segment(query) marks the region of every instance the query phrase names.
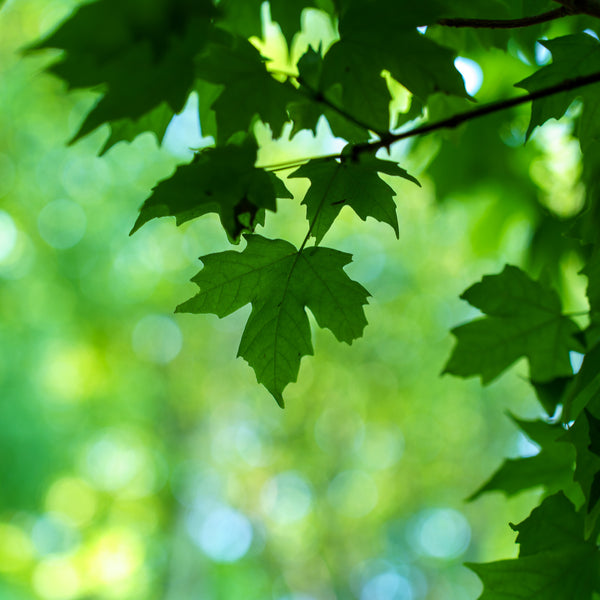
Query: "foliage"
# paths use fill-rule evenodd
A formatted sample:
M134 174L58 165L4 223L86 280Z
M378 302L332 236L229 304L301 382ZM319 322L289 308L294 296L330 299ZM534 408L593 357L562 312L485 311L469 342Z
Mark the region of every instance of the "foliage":
M470 186L496 189L499 200L490 211L491 230L499 230L515 216L526 219L532 237L521 268L509 265L466 290L461 298L485 314L452 330L457 340L444 372L464 377L479 375L483 384L491 382L523 356L529 363L529 380L548 416L537 421L516 420L517 426L542 449L536 456L509 460L473 496L499 489L508 495L542 485L546 495L526 520L516 526L521 553L517 559L473 566L485 586L481 598L592 598L597 594L600 479L598 380L598 179L599 159L597 113L600 78L596 29L600 10L596 1L500 1L483 5L439 0L418 4L404 0L270 1L270 11L288 45L288 63L281 67L261 52L261 3L244 0L160 0L146 1L98 0L80 7L61 26L28 50L58 49L64 51L49 69L72 90L93 88L101 94L72 140L79 140L107 123L112 131L103 151L149 130L162 140L173 113L181 112L193 91L199 96L199 120L205 136L213 136L213 147L196 150L193 158L156 186L143 205L133 231L157 217L174 216L178 224L215 212L231 244L245 243L243 251L227 250L202 256L203 268L193 279L201 290L177 310L226 316L250 303L252 308L237 350L282 407L285 386L296 380L302 357L313 352L307 307L319 327L330 329L338 340L350 343L363 333L368 292L345 271L351 259L347 253L320 245L327 234L331 240L347 204L365 222L368 216L391 227L399 237L392 177L419 184L411 172L412 156L426 154L438 189L457 196ZM566 115L580 146L585 203L563 214L524 184L517 202L501 192L514 184L502 172L519 173L520 156L535 150L513 148L551 120ZM344 149L282 163L263 164L266 127L274 140L317 131L326 122ZM456 56L475 55L484 64L499 55L523 57L530 69L515 60L490 91L497 102L476 106L455 64ZM282 209L277 201L296 197L289 190L297 179L311 181L303 199L307 217L300 243L255 233ZM326 15L337 37L306 41L298 31L307 14ZM575 276L564 267L571 259L586 274L588 310L569 284ZM453 162L470 160L477 166L468 178L455 176ZM536 58L536 38L553 55L549 65ZM562 310L560 295L566 301L576 296L581 304L573 314ZM582 368L577 373L570 362L574 352L584 355ZM525 104L532 104L528 126L519 121ZM456 151L451 145L462 138L477 140ZM513 85L528 91L526 96L513 96ZM485 119L498 119L493 128L485 125Z

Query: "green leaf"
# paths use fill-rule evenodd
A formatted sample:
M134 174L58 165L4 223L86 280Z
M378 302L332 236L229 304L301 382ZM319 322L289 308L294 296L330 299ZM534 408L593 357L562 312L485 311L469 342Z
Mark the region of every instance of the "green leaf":
M137 136L149 131L155 133L158 143L160 144L173 117L173 111L164 103L157 107L136 120L128 118L110 122L111 133L100 152L102 154L115 144L121 141L132 142Z
M565 402L564 413L564 420L568 421L577 418L581 412L588 404L593 399L597 397L600 390L600 344L597 344L585 354L581 367L574 379L572 387Z
M262 209L276 211L276 197L292 197L281 181L274 174L255 167L257 147L254 139L248 138L240 145L230 144L226 146L206 149L197 154L192 163L179 167L173 176L159 183L141 208L140 214L132 230L134 232L150 219L166 216L175 216L177 225L211 212L219 214L220 220L230 239L237 241L243 231L252 230L256 223L262 222Z
M178 312L213 313L223 318L251 302L252 310L241 339L238 355L243 357L255 371L258 382L263 384L274 397L280 406L284 404L283 391L287 384L296 380L302 356L313 354L309 321L305 308L311 311L320 327L330 329L339 341L350 343L361 335L366 323L363 306L367 302L368 292L359 284L349 278L342 268L351 261L351 255L331 249L318 247L306 248L299 251L291 244L282 240L271 240L255 235L247 235L247 246L242 252L228 251L201 257L204 267L192 280L201 288L198 294L177 308Z
M591 254L581 272L587 277L588 283L586 293L589 302L590 310L590 319L593 324L600 324L600 247L594 246Z
M469 501L474 500L484 493L494 491L501 491L510 496L531 488L542 486L550 493L567 487L572 483L573 474L574 454L571 447L560 439L566 431L559 425L552 425L542 421L524 421L511 416L516 425L534 442L541 447L539 454L532 456L514 459L507 459L485 484L469 497Z
M264 0L220 0L219 7L223 12L223 16L220 21L219 25L226 30L239 35L245 38L262 35L262 30L261 7Z
M345 159L339 162L325 159L315 159L302 166L291 174L290 178L307 178L311 180L311 186L307 192L302 203L307 206L307 218L311 226L311 234L319 244L345 204L351 207L363 221L369 216L388 224L399 234L395 203L393 199L395 191L379 177L378 172L405 178L419 185L417 180L392 161L382 160L367 154L355 159Z
M550 65L543 67L533 75L519 82L515 85L531 92L560 83L567 79L591 74L600 70L600 42L589 34L581 33L540 42L552 53L553 61ZM584 109L581 119L580 137L584 150L588 142L600 135L600 126L596 115L600 107L599 85L595 84L578 89L556 94L532 102L531 117L527 132L527 138L535 128L551 118L560 119L575 98L582 97L584 101Z
M316 4L310 0L269 0L272 19L278 23L289 47L290 47L294 36L301 29L301 15L304 9L313 7Z
M293 123L293 127L290 136L292 137L301 130L307 129L316 134L318 122L321 116L325 116L334 135L351 142L364 142L370 138L369 129L376 130L376 125L369 115L365 122L358 123L352 114L346 115L343 107L342 92L341 87L335 86L325 91L322 76L323 60L321 54L309 46L306 52L302 55L297 64L300 87L297 98L288 105L288 111Z
M488 315L451 330L457 342L443 372L465 377L479 375L484 384L489 383L520 358L524 356L529 360L531 378L538 382L550 381L558 377L571 375L572 371L569 355L570 350L581 350L581 346L574 336L580 331L573 321L562 315L560 301L556 292L541 283L533 280L517 267L507 265L501 274L487 276L464 292L461 297Z
M528 556L542 552L551 551L559 547L566 547L570 545L580 545L583 541L583 517L575 511L573 504L560 492L544 499L541 505L535 508L527 519L516 525L511 524L511 528L519 533L515 542L520 545L519 557Z
M56 31L31 49L58 48L67 51L62 59L50 69L67 83L69 88L97 87L105 93L96 106L88 115L74 139L80 138L106 122L129 120L138 123L143 116L166 103L173 112L181 112L191 90L195 75L194 54L200 51L210 37L212 19L219 14L210 0L200 0L192 4L187 0L155 0L141 4L141 0L122 2L118 0L101 0L83 6ZM161 120L153 130L159 137L163 133Z
M344 41L339 41L334 44L325 55L323 63L322 85L325 90L335 85L339 85L343 91L341 97L343 109L360 121L369 124L369 128L382 136L389 128L389 105L391 98L386 82L381 73L383 67L377 69L373 62L374 58L372 52L366 51L363 45L359 47L352 43Z
M582 516L576 513L573 505L560 493L545 499L541 506L533 510L527 520L512 528L519 532L517 540L521 547L519 558L483 564L467 564L483 581L484 588L479 600L592 600L594 591L598 591L598 572L600 565L600 555L595 544L585 541L583 533L584 525Z
M405 0L401 2L371 2L368 11L361 1L350 7L341 18L339 27L341 39L333 45L325 56L324 79L329 82L347 83L343 93L353 98L361 91L364 84L371 81L385 69L398 81L422 101L436 91L466 97L463 79L454 66L455 52L438 44L419 33L415 27L432 22L439 14L440 8L436 2L416 4ZM362 86L357 90L351 87L356 85Z
M278 81L267 71L264 60L254 46L244 39L234 38L227 44L210 45L208 49L197 61L197 71L200 78L215 84L222 84L224 88L212 106L216 114L218 142L225 142L238 131L246 132L251 129L255 115L270 126L274 137L280 137L284 124L289 120L287 105L297 98L298 91L287 81Z
M547 382L540 383L533 381L530 382L534 389L538 400L543 407L549 417L553 417L560 405L564 405L570 389L570 385L573 381L573 377L559 377Z
M597 426L599 419L590 411L599 412L597 397L593 406L581 413L569 430L566 439L572 443L576 450L577 463L576 461L575 479L582 489L585 499L585 509L587 516L592 515L591 521L595 521L598 516L598 509L600 509L600 457L595 451L600 443ZM593 526L593 522L589 522L587 526L588 530Z

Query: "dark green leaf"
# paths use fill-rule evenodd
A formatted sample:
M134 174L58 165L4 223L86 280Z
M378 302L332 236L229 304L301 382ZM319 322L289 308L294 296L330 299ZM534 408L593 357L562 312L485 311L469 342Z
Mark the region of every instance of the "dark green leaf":
M228 31L246 38L253 36L261 36L262 32L261 7L264 0L220 0L219 7L223 12L219 25Z
M581 33L541 42L553 55L553 63L542 68L530 77L515 84L531 92L560 83L566 79L587 75L600 70L600 44L597 39L585 33ZM589 140L596 138L600 131L600 126L596 117L599 100L598 92L599 88L598 84L557 94L532 102L532 114L527 133L528 137L535 128L551 118L561 118L575 97L583 96L584 102L580 136L584 149Z
M575 474L575 479L581 487L585 498L585 509L587 514L591 515L594 522L597 518L599 512L595 509L600 508L599 499L600 501L600 456L591 449L597 449L598 439L598 433L596 429L597 419L589 409L580 414L571 427L566 437L575 447L577 460ZM594 402L595 406L589 406L595 413L598 409L597 397ZM593 526L592 522L588 527Z
M367 302L368 292L360 285L349 278L342 268L351 261L351 255L327 248L307 248L299 251L291 244L282 240L270 240L254 235L248 235L246 249L241 252L228 251L201 257L205 267L192 279L201 289L197 295L178 307L179 312L213 313L223 318L251 302L252 310L241 339L238 355L246 359L255 372L259 383L263 384L283 407L283 391L287 384L296 380L302 356L312 354L311 332L306 307L311 311L320 327L330 329L339 341L350 343L361 335L366 323L363 307Z
M288 105L288 112L293 122L293 126L290 136L292 137L298 132L306 128L316 133L317 125L321 116L325 116L334 135L351 142L363 142L369 139L369 129L376 129L373 119L369 116L365 122L357 122L357 117L346 112L343 107L342 92L340 86L334 86L325 92L322 76L323 59L320 53L309 47L296 64L299 73L298 80L301 86L296 99Z
M261 209L276 210L276 197L291 197L282 182L274 175L254 166L257 148L254 140L249 138L241 145L230 144L226 146L206 149L197 154L192 163L179 167L172 177L158 184L144 204L131 233L153 218L175 215L177 225L211 212L218 213L223 226L231 240L237 240L243 231L251 230L261 217Z
M574 336L579 330L573 321L562 315L560 301L556 293L541 283L533 280L517 267L507 265L501 274L487 276L464 292L461 297L488 315L456 328L452 332L457 339L457 343L443 372L465 377L479 375L484 384L490 382L521 357L527 357L530 365L531 379L541 382L549 381L561 376L569 376L572 372L569 355L569 350L581 350L581 346Z
M182 110L191 90L194 79L194 55L203 48L210 36L212 19L218 15L217 10L209 0L194 2L187 0L156 0L144 2L143 9L139 1L100 0L83 6L55 32L33 48L59 48L66 51L62 60L50 69L65 81L70 88L97 87L105 92L98 104L88 115L74 139L87 134L105 122L128 120L139 123L143 116L166 103L174 113ZM161 120L153 130L160 137L164 132ZM147 124L154 125L152 118Z
M278 23L287 42L290 47L294 35L300 30L301 24L300 18L303 10L314 6L314 2L310 0L269 0L271 11L271 18Z
M174 115L171 110L166 104L162 104L144 115L137 120L125 119L110 122L110 128L111 132L100 153L102 154L115 144L121 141L131 142L139 135L145 132L151 131L155 134L159 143L161 142L169 124Z
M235 38L228 44L212 45L197 61L198 76L202 79L225 87L212 106L216 114L218 141L225 142L235 133L240 131L245 132L250 131L255 115L271 127L274 137L280 137L284 125L288 120L287 105L297 98L298 93L290 83L276 80L266 69L264 60L256 49L246 40Z
M600 344L597 344L585 354L581 367L574 379L573 385L569 393L565 403L563 419L567 421L573 420L578 417L581 412L593 398L597 397L600 390Z
M477 490L468 500L474 500L484 493L492 491L501 491L510 496L534 487L542 486L550 493L567 487L572 482L573 474L574 454L571 447L559 439L566 433L560 425L552 425L542 421L524 421L511 417L518 427L534 442L540 446L540 451L538 455L514 459L507 459L503 464L486 483Z
M544 500L541 506L535 509L526 520L513 528L520 532L517 540L521 546L520 558L484 564L471 564L467 565L482 579L485 588L479 600L592 600L594 591L598 591L598 570L600 566L600 555L595 544L585 541L583 533L584 525L583 518L575 512L573 505L561 493Z
M351 206L358 216L365 221L368 216L389 224L398 236L398 226L393 189L379 177L378 173L399 176L419 184L416 180L394 162L379 159L366 154L355 160L345 159L340 162L319 159L310 161L291 174L290 178L304 177L311 180L311 185L303 201L307 208L307 218L312 227L311 233L319 243L345 205Z

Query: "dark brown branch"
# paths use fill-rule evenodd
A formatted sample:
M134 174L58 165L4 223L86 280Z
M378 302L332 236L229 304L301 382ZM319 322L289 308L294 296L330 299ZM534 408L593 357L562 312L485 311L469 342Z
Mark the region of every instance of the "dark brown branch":
M561 7L547 12L532 16L514 19L487 19L465 18L447 18L439 20L437 24L443 26L459 28L478 28L501 29L510 29L526 27L558 19L573 13L566 5Z

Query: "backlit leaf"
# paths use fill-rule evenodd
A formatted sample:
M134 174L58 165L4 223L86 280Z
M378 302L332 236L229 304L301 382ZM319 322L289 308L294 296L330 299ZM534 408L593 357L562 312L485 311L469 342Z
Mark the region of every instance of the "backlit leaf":
M482 281L467 289L461 297L487 315L452 330L457 342L443 372L465 377L479 375L483 383L489 383L521 357L528 357L531 378L539 383L572 374L569 351L582 349L575 336L579 330L572 320L562 315L559 297L554 291L541 283L533 280L521 270L508 264L501 274L482 277Z
M242 252L228 251L201 257L205 267L192 279L201 289L197 295L178 307L178 312L213 313L223 318L251 302L252 310L241 339L238 355L243 357L255 371L258 382L265 386L282 407L283 391L287 384L296 380L302 356L313 353L310 328L306 307L310 310L320 327L330 329L339 341L350 343L361 335L366 323L363 307L367 302L368 292L359 284L349 278L342 268L351 261L351 255L328 248L312 247L298 251L291 243L281 240L271 240L255 235L246 236L247 246Z

